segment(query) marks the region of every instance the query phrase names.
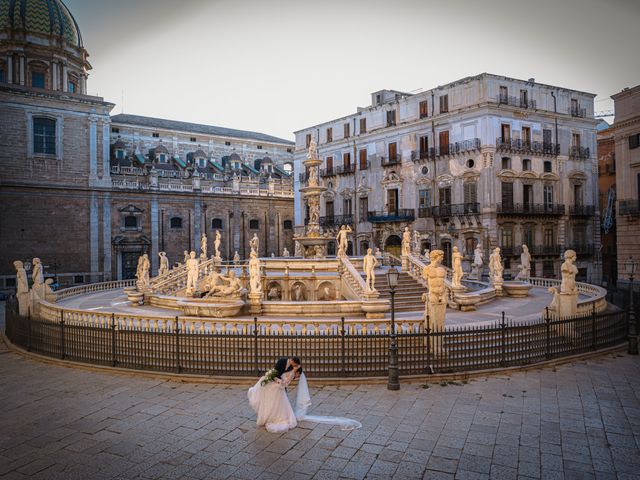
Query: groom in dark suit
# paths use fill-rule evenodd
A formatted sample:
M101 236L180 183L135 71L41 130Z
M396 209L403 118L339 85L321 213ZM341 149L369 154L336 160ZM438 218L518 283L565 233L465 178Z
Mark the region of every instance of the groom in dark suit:
M279 359L276 363L274 368L278 371L278 378L281 378L282 374L289 371L293 370L294 366L300 368L300 359L295 356L291 357L284 357Z

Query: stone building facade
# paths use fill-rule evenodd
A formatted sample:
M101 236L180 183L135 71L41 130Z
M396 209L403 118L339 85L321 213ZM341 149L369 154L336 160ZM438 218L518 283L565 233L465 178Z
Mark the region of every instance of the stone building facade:
M158 266L158 251L166 250L171 263L182 260L183 250L199 250L201 234L207 233L211 255L216 229L222 233L222 257L231 258L236 250L242 258L248 255L248 239L256 232L260 239L261 256L282 252L283 247L293 251L293 185L292 181L293 143L260 133L129 115L109 116L114 105L99 97L87 95L86 81L91 68L78 26L69 11L60 0L16 0L0 11L0 226L0 287L12 287L16 277L11 261L19 258L28 264L33 257L40 257L48 275L56 275L61 285L132 277L139 254L149 252L154 273Z
M632 256L636 261L640 261L640 244L637 239L640 234L640 85L631 88L627 88L611 97L614 101L615 117L612 127L615 146L617 208L616 213L617 261L618 281L622 283L628 282L628 278L625 272L625 261Z
M551 277L559 275L560 256L565 248L574 248L578 252L580 277L597 284L601 278L596 146L596 123L593 110L593 94L490 74L481 74L416 94L385 90L373 93L371 105L357 109L357 113L297 131L294 161L297 182L304 181L307 172L301 171L306 147L312 138L316 138L319 153L325 161L319 173L328 189L321 206L322 223L328 231L344 223L352 225L352 252L361 254L370 246L397 252L404 227L419 231L422 248L443 248L448 262L453 245L470 257L477 243L482 243L486 260L490 248L501 246L507 271L515 272L522 244L527 244L532 252L532 274ZM296 225L304 224L303 208L296 208ZM296 187L296 205L303 203Z
M610 286L615 285L617 281L617 229L615 213L616 191L616 164L614 134L614 129L610 127L597 130L597 139L599 202L601 217L601 238L602 276L603 284Z

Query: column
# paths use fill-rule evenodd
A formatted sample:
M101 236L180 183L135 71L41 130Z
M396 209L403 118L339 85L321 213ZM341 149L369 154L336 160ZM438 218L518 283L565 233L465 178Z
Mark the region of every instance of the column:
M68 70L66 65L63 65L63 69L62 80L63 84L62 85L62 91L67 92L68 90Z
M201 229L202 214L201 211L201 200L198 195L194 200L194 213L193 217L194 227L194 235L192 249L194 251L196 251L198 257L200 253Z
M103 135L102 143L103 141L102 162L102 174L103 180L110 181L110 124L106 119L103 122L102 137Z
M90 118L90 157L90 171L89 173L90 179L96 179L97 175L97 122L95 118Z
M7 83L12 84L14 83L13 70L13 66L14 60L13 62L13 57L10 53L8 56L7 54L7 69L8 67L7 76Z
M97 192L91 192L90 201L90 210L89 215L90 229L90 238L89 236L90 243L89 247L90 253L90 263L91 281L93 282L97 281L97 275L99 271L99 230L98 219L99 213Z
M52 62L50 65L52 88L53 91L58 90L58 75L57 62Z
M151 251L150 255L151 265L151 271L152 275L156 275L158 270L159 259L158 255L159 251L159 233L158 200L156 195L154 194L151 201Z
M112 279L112 266L111 227L110 193L110 192L105 192L103 200L103 263L104 281L108 281Z
M19 81L20 85L25 85L25 59L24 55L20 55L19 66Z

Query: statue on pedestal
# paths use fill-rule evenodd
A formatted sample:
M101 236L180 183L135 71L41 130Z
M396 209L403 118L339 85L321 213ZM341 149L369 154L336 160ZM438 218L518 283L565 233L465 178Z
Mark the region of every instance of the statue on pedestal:
M47 278L45 281L43 288L44 292L44 300L51 303L55 303L57 299L56 295L51 286L53 283L53 278Z
M363 269L366 275L366 285L367 291L372 292L376 292L375 285L375 268L378 264L378 261L372 253L372 249L369 248L363 260Z
M342 225L338 233L336 238L338 249L337 256L345 256L348 246L348 234L352 232L351 226Z
M32 291L40 298L44 299L44 280L43 267L40 258L33 258L32 261L33 268L32 275L33 284L32 287Z
M500 252L500 248L496 247L493 252L490 256L489 260L490 278L491 283L497 288L501 288L503 283L503 266L501 260Z
M283 250L282 256L285 258L291 257L290 256L290 254L287 248L285 247Z
M428 289L428 294L427 299L428 305L427 309L430 321L429 327L440 331L444 330L447 301L447 291L445 283L446 271L441 265L444 258L444 252L441 250L432 250L430 253L430 264L426 266L423 271L423 278L427 281Z
M136 275L137 280L136 285L139 291L149 287L149 278L150 262L147 254L142 254L144 255L140 256L138 261Z
M531 263L531 256L529 251L527 245L522 245L522 252L520 258L521 261L519 273L516 276L516 280L521 280L528 281L530 277Z
M233 177L232 182L232 191L235 192L239 192L240 190L240 178L236 172Z
M561 270L562 279L560 289L560 294L578 294L575 278L578 272L578 270L575 264L577 257L576 252L570 249L565 251L564 256L565 261L562 263Z
M259 246L259 239L257 233L254 233L254 234L249 243L250 248L252 253L256 253L256 255L258 254Z
M413 235L413 252L417 255L421 254L420 253L420 245L421 241L420 234L417 230L414 230Z
M29 287L27 274L22 261L17 260L13 262L13 264L16 271L16 296L18 303L19 315L24 317L29 315Z
M220 255L221 235L218 229L216 231L214 243L214 251L215 257L216 259L220 259Z
M318 158L317 149L317 144L314 138L311 138L311 140L308 148L307 159L314 160Z
M267 180L268 187L268 191L269 195L274 195L275 193L275 182L271 175L269 173L269 176Z
M200 248L201 252L200 254L201 258L206 260L207 258L207 237L205 233L203 233L201 239Z
M297 257L302 257L304 256L302 244L298 241L296 240L294 243L294 256Z
M246 289L243 288L239 278L236 276L235 271L230 270L227 276L217 275L217 278L211 280L211 282L216 282L210 284L208 293L205 296L205 298L216 298L237 299L246 293Z
M199 261L196 257L195 251L192 251L189 258L186 263L187 271L187 278L186 291L187 295L193 295L197 291L198 285L197 286L199 275Z
M186 249L183 253L183 263L186 267L187 261L188 261L190 257L189 258L189 253Z
M382 251L381 251L379 247L377 247L375 253L375 257L379 258L383 257Z
M240 257L237 250L236 250L233 257L233 262L235 266L239 266L238 265L240 261Z
M483 265L483 253L481 244L478 243L474 251L474 259L472 264L471 271L469 278L475 279L476 280L480 280L482 275Z
M166 252L159 252L158 254L160 258L160 264L158 274L160 276L165 275L169 270L169 263L167 255L166 257Z
M261 294L262 292L261 272L260 265L260 261L257 255L257 252L252 249L250 256L249 264L250 286L250 290L251 294Z
M463 256L458 250L458 246L453 246L452 259L453 272L452 281L452 288L463 288L461 281L463 277L464 273L462 267L462 260Z
M401 253L402 256L407 256L410 254L411 250L411 233L409 229L409 227L405 227L403 234L402 240Z

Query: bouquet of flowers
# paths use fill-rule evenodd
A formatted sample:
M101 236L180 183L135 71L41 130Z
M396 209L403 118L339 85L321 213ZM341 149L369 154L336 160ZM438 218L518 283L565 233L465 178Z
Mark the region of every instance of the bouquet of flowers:
M278 377L278 371L276 368L272 368L266 372L261 382L261 386L263 386L271 382L275 381Z

